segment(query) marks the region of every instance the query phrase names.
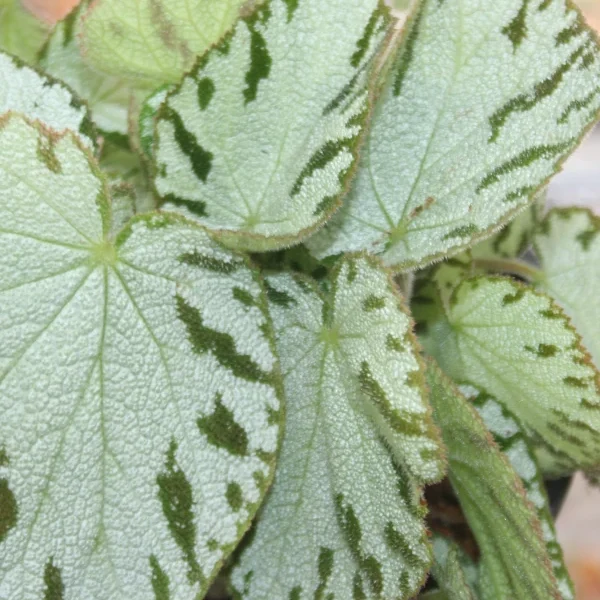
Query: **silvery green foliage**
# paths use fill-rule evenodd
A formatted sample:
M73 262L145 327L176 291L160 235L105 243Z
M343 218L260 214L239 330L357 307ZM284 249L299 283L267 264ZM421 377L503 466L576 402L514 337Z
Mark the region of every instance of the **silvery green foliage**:
M600 276L600 218L594 215L589 210L573 208L569 209L554 209L547 216L541 225L535 237L535 248L541 264L541 274L538 285L547 292L563 307L582 337L597 367L600 366Z
M540 444L545 467L559 474L578 467L591 468L597 465L600 451L600 377L578 335L561 309L546 295L508 279L489 277L474 277L459 284L444 307L444 314L430 320L424 342L427 351L437 358L445 372L458 382L473 385L492 394L521 421L536 444ZM546 464L551 457L553 465Z
M536 444L540 444L545 468L557 473L565 472L577 466L592 467L597 464L600 447L600 391L598 371L593 367L588 352L581 344L581 339L563 312L548 296L509 279L493 277L475 277L460 282L444 306L443 314L430 321L423 341L428 352L437 358L445 372L458 382L473 385L492 394L521 421Z
M9 111L13 111L21 113L32 119L38 120L57 131L68 129L79 133L81 140L88 146L92 146L95 136L88 109L65 84L39 72L7 54L0 52L0 116Z
M80 51L79 38L81 31L81 14L86 6L84 2L64 20L57 24L41 51L40 64L46 72L71 86L80 97L86 100L91 110L94 121L102 131L128 134L128 109L133 92L123 80L116 77L109 77L90 68L84 61Z
M440 479L444 469L436 431L432 425L424 391L423 373L411 329L411 322L388 275L374 259L355 257L342 260L330 278L330 292L322 294L306 280L286 274L268 277L269 294L287 401L286 429L275 482L250 542L234 571L232 581L242 598L261 600L329 598L408 598L418 591L431 562L420 502L420 482Z
M449 477L481 552L479 589L481 600L511 599L516 600L562 600L536 511L526 498L524 489L519 477L495 443L480 417L468 401L432 361L428 366L427 373L435 419L442 431L443 439L448 451Z
M471 401L502 451L521 480L525 489L526 496L535 509L540 522L543 538L545 542L562 600L574 600L575 596L574 588L564 563L562 550L558 542L542 474L535 453L528 440L525 431L512 414L493 398L485 394L480 394Z
M382 254L385 263L398 269L420 267L446 254L453 253L485 237L530 202L535 191L550 177L596 119L600 105L600 65L598 45L574 7L562 0L424 0L414 14L376 110L352 192L337 215L309 244L318 257L361 249Z
M111 231L111 207L104 181L90 154L74 136L49 133L15 115L2 118L0 126L0 397L0 597L7 600L30 598L124 600L168 597L193 600L203 595L216 571L245 531L271 478L278 441L280 403L277 392L277 373L261 284L245 259L222 249L198 226L166 212L132 220L115 238Z
M129 0L98 0L91 4L84 21L82 42L87 59L93 67L116 76L151 85L177 82L181 76L192 68L197 58L220 39L233 25L246 0Z
M169 96L157 124L156 159L156 187L169 209L176 207L216 231L233 247L258 251L283 247L314 231L338 208L356 158L356 149L369 107L368 84L375 56L389 23L387 13L376 0L283 0L266 0L257 11L239 21L232 35L203 57L197 66Z

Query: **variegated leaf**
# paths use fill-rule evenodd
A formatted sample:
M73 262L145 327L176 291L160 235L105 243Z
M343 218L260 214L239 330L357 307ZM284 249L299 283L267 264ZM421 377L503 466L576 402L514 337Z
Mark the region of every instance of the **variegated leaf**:
M595 362L596 366L600 368L600 217L594 215L587 209L554 209L546 217L535 237L535 248L541 264L542 273L538 282L539 286L550 294L565 310L581 335Z
M430 552L424 524L419 481L439 480L444 468L438 441L423 392L423 373L407 314L388 274L374 259L355 257L342 260L331 276L331 291L324 297L306 281L284 274L268 277L268 292L283 372L287 412L285 434L275 480L251 540L234 571L231 580L242 598L265 600L329 598L342 599L410 598L419 589L429 568Z
M543 466L557 474L578 468L593 468L600 464L600 377L578 335L563 312L548 296L509 279L486 277L475 277L462 282L453 293L445 308L445 314L429 321L423 341L428 352L437 358L445 372L458 382L471 384L492 394L522 422L528 434L542 449Z
M433 539L433 544L434 560L432 569L432 573L442 592L447 600L474 600L475 597L469 584L461 563L461 558L468 561L467 557L461 556L460 548L454 543L439 535L435 535ZM473 569L476 569L475 565L471 565Z
M529 442L522 426L512 414L496 400L487 394L481 393L472 402L500 448L523 483L527 498L535 508L540 522L543 536L551 562L562 600L575 600L575 594L573 584L564 563L562 549L557 539L553 517L550 511L549 503L541 471L533 449Z
M71 86L79 96L87 102L91 110L94 121L103 132L116 132L124 135L128 134L128 111L132 95L135 91L124 81L116 77L109 77L92 69L84 62L78 40L81 33L81 14L85 8L85 2L70 13L65 19L56 26L43 48L40 57L40 64L46 72Z
M0 0L0 49L31 63L35 62L37 53L44 42L48 33L48 28L46 24L37 19L23 7L21 0Z
M564 0L424 0L411 22L378 107L352 190L342 210L310 244L317 257L361 248L382 254L385 263L401 270L422 266L446 254L456 252L491 234L533 199L533 193L555 173L565 156L575 147L585 130L596 120L600 106L600 64L598 44L574 7Z
M459 391L432 361L427 372L435 418L442 431L443 440L448 450L449 477L481 551L479 590L482 600L510 599L515 600L562 600L543 538L539 520L533 506L527 501L521 481L499 449L473 407Z
M157 126L156 157L157 169L156 186L169 208L177 207L219 233L230 246L256 251L283 247L311 233L338 208L356 158L356 149L369 106L367 86L373 61L388 24L387 11L375 0L330 0L325 4L319 0L266 0L262 7L239 22L233 34L204 57L197 67L168 98Z
M142 81L156 85L178 82L183 74L192 68L197 58L224 36L238 18L241 9L248 0L97 0L90 7L85 17L83 32L83 44L85 53L92 66L102 71L134 81Z
M94 128L87 108L66 85L50 77L42 74L13 57L0 51L0 116L9 111L13 111L21 113L32 119L38 120L57 131L68 129L77 133L86 145L91 146L95 137Z
M198 226L166 212L135 219L115 238L111 236L111 208L99 170L75 136L48 133L15 116L3 119L0 128L0 522L0 596L3 600L44 599L78 600L189 599L201 598L219 566L244 533L270 481L278 441L279 409L277 374L261 286L245 259L222 249Z

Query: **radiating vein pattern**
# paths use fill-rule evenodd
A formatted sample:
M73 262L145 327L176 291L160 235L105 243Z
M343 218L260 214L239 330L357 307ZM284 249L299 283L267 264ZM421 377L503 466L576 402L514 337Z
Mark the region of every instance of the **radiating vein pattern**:
M276 366L261 285L244 258L230 254L212 241L204 230L178 216L164 214L137 218L114 239L110 237L111 209L105 182L75 136L48 134L15 115L0 123L0 442L0 597L7 600L46 598L116 600L159 597L193 600L204 595L212 578L247 527L269 483L278 442L279 409Z
M513 599L518 600L562 600L552 569L549 552L546 547L537 513L526 498L525 491L517 474L498 447L476 411L468 401L432 361L429 365L427 373L435 419L440 427L448 451L449 479L456 493L481 553L480 562L479 597L483 600Z
M508 279L476 277L462 282L452 294L444 316L429 322L424 343L427 350L436 357L445 371L457 381L473 385L488 392L511 411L523 424L529 436L539 446L544 468L559 474L575 468L595 468L600 462L600 377L578 335L559 306L549 297Z
M600 218L586 209L555 209L549 213L540 227L534 239L536 252L541 263L542 275L539 285L553 297L565 310L582 336L584 342L598 369L600 364Z
M417 592L431 559L424 526L419 482L439 479L444 471L436 432L432 425L422 386L423 371L417 357L409 319L386 272L371 258L345 258L332 276L332 291L324 298L305 280L286 275L269 276L270 299L286 392L286 428L276 478L253 537L233 573L233 584L243 598L267 600L293 599L410 598Z
M548 498L541 471L533 449L527 438L524 429L513 415L496 400L487 394L481 393L471 401L502 451L521 480L523 484L527 498L535 508L540 522L543 536L558 585L562 600L574 600L575 592L563 559L563 552L557 539L553 517L550 511Z
M31 119L35 119L58 131L68 129L79 134L82 140L86 145L91 146L94 139L94 131L87 108L66 85L42 74L7 54L0 52L0 115L9 111L21 113Z
M600 108L600 55L593 33L585 27L575 8L564 0L501 0L491 3L484 0L425 0L411 22L381 98L352 190L342 209L311 243L314 254L323 256L351 250L367 249L382 254L386 264L400 269L421 266L448 252L455 252L490 234L531 201L536 190L556 172L561 162L595 120Z
M232 34L207 54L168 99L157 124L156 186L169 208L175 207L221 233L231 245L259 251L283 246L313 230L334 212L346 187L369 104L367 89L374 57L385 33L388 17L376 0L332 0L325 5L317 0L266 0L258 10L240 21Z

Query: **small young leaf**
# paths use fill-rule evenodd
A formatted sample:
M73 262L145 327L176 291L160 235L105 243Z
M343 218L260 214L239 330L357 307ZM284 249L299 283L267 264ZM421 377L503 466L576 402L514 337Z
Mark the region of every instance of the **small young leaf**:
M523 483L527 498L535 508L541 525L543 536L551 562L562 600L574 600L575 596L573 585L563 560L563 555L561 547L557 540L553 517L551 513L542 475L538 462L522 427L511 413L493 398L486 394L480 394L472 400L475 407L500 448Z
M352 257L342 260L332 275L332 290L324 299L311 285L286 273L268 277L268 288L284 379L287 413L285 433L275 482L259 519L254 535L233 573L232 582L242 598L264 600L330 598L351 599L410 598L418 591L429 568L430 552L425 529L418 481L440 479L444 468L437 436L432 425L422 385L422 367L411 331L411 322L388 275L374 259Z
M178 82L183 74L191 69L196 59L220 39L233 25L246 0L99 0L91 4L84 21L82 41L85 53L92 66L102 71L137 82L141 81L155 85Z
M79 96L87 102L91 110L94 121L103 132L115 132L126 135L128 131L128 110L133 90L122 80L115 77L108 77L90 68L83 60L79 43L79 37L81 30L81 15L86 5L82 3L68 15L65 20L57 24L42 50L40 58L40 64L46 72L71 86Z
M0 122L0 306L0 442L2 453L0 495L0 595L9 598L39 598L45 583L51 598L118 600L159 597L192 600L202 597L220 565L244 533L271 479L278 439L279 421L278 380L261 286L246 260L220 248L204 230L175 215L157 214L135 219L114 239L111 235L111 209L99 170L74 135L49 134L14 115ZM238 292L253 300L252 304L238 302Z
M481 573L480 592L483 600L509 599L514 600L561 600L543 538L539 521L532 505L527 501L520 479L497 447L475 410L432 361L427 371L427 379L430 387L435 420L441 428L444 441L449 453L449 477L481 550Z
M19 112L31 119L37 120L57 131L68 129L78 134L86 145L91 146L96 137L87 108L66 85L27 66L19 60L0 51L0 77L3 83L0 87L0 116L9 111Z
M600 464L600 377L579 337L560 308L547 296L509 279L485 277L475 277L459 284L446 306L446 315L430 321L423 341L427 350L438 359L443 369L458 382L470 384L493 395L521 421L536 444L542 446L544 455L552 457L554 464L551 468L556 474L578 468L593 468Z
M377 110L353 188L342 210L310 244L318 257L353 250L366 249L383 254L384 262L400 270L421 266L488 236L532 200L534 192L550 178L597 117L600 106L600 52L594 36L571 3L564 0L531 1L527 0L424 0L411 22Z
M432 573L441 590L445 593L447 600L476 600L468 583L461 564L459 547L442 536L436 535L433 540L433 544L434 560L432 568Z
M46 39L48 27L24 8L20 0L0 0L0 50L5 51L29 63L35 63L37 53Z
M541 264L543 278L539 283L541 288L548 292L565 310L580 333L595 362L596 366L600 368L600 218L592 214L588 209L553 209L541 225L535 237L535 248Z
M168 98L157 124L156 185L168 208L176 207L217 231L230 246L255 251L281 248L311 233L337 209L356 160L356 149L369 107L367 86L374 57L388 25L387 12L377 0L300 0L296 1L266 0L256 11L239 22L233 34L208 53Z

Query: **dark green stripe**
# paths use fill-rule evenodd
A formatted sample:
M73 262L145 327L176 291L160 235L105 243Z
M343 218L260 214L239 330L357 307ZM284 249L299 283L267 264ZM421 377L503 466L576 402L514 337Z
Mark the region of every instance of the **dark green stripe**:
M242 490L239 484L235 482L230 482L227 487L226 494L226 498L231 509L235 512L239 512L243 505L243 495Z
M477 226L473 224L470 224L458 227L445 234L442 239L445 240L458 237L459 238L469 237L478 232L479 230Z
M197 251L189 253L185 253L178 258L179 262L192 266L199 267L214 272L225 274L230 274L236 272L240 267L240 263L230 262L202 254Z
M365 298L362 304L363 311L367 312L371 312L385 308L385 297L379 297L373 294L372 294Z
M62 580L61 571L58 567L54 566L52 559L45 565L44 576L44 582L45 586L44 595L44 600L63 600L65 588Z
M2 542L8 533L17 523L18 509L16 500L12 491L10 490L7 479L0 479L0 542Z
M204 578L201 567L198 563L195 549L196 527L194 522L193 507L194 503L191 485L176 460L177 443L172 439L169 449L166 454L165 470L157 476L158 494L169 529L175 541L182 551L189 568L187 576L190 583L204 583Z
M584 110L584 109L589 107L593 101L600 93L600 87L596 87L591 93L584 97L584 98L572 101L565 109L557 121L558 124L563 124L567 122L568 118L572 112Z
M153 589L155 600L170 600L170 593L169 589L170 581L168 575L163 571L158 562L157 558L153 554L149 558L150 565L152 573L151 576L151 584Z
M204 217L208 216L206 209L206 204L204 201L190 200L182 198L173 194L168 194L163 197L163 203L169 203L181 207L187 208L190 212L198 217Z
M334 551L328 548L322 547L320 549L318 561L319 585L315 591L314 600L323 600L328 581L333 571L334 557Z
M307 164L302 170L298 178L294 184L290 193L292 197L297 195L301 190L304 181L315 173L315 171L325 168L331 162L344 150L346 150L350 141L349 138L335 141L328 141L314 153ZM339 180L344 178L342 173Z
M409 566L415 569L418 569L423 566L423 561L419 556L415 554L406 538L395 528L394 524L391 521L386 524L384 531L384 538L387 546L391 551L400 555L406 563Z
M178 316L186 326L190 342L194 351L198 354L211 353L223 367L231 371L235 376L248 381L271 384L271 375L263 371L252 359L249 355L238 353L235 342L232 336L218 331L205 326L199 309L189 305L181 296L176 296Z
M490 143L496 141L500 134L501 130L512 113L523 112L529 111L534 107L542 100L552 95L563 81L564 77L570 70L579 58L582 57L585 51L585 44L574 51L566 62L559 66L557 70L551 75L542 81L536 84L531 94L521 94L510 100L490 117L489 121L492 131L489 141Z
M515 17L507 26L502 29L502 33L506 35L513 45L513 49L516 51L526 37L528 30L526 20L528 7L530 0L523 0L521 7Z
M233 413L222 402L222 396L218 394L215 400L215 408L212 414L199 418L197 422L198 429L206 436L208 442L212 445L217 447L226 449L230 454L238 456L248 456L248 439L245 429L235 421Z
M299 4L299 0L283 0L287 7L287 18L288 24L292 19L296 10L297 10Z
M258 23L266 24L270 16L270 9L268 4L263 7L259 8L252 16L246 20L251 36L250 45L250 66L246 74L245 79L247 86L243 92L246 104L255 100L257 96L260 81L269 77L272 64L272 60L264 36L257 28Z
M393 93L395 97L401 94L404 81L408 72L409 67L413 60L416 45L419 35L424 9L425 3L422 3L415 17L405 43L400 52L397 63L395 79L393 85Z
M215 85L212 79L206 77L199 80L197 84L197 92L198 102L201 110L204 111L208 107L213 96L215 91Z
M360 40L357 41L357 49L351 58L351 65L356 68L358 67L365 56L369 48L371 40L376 32L376 26L380 16L379 9L376 9L372 14L365 28L363 35Z
M501 177L516 170L529 166L535 162L542 159L550 159L571 149L576 140L572 139L562 143L553 145L544 145L533 147L523 151L518 155L507 161L495 169L485 177L482 180L476 189L477 194L500 181Z

